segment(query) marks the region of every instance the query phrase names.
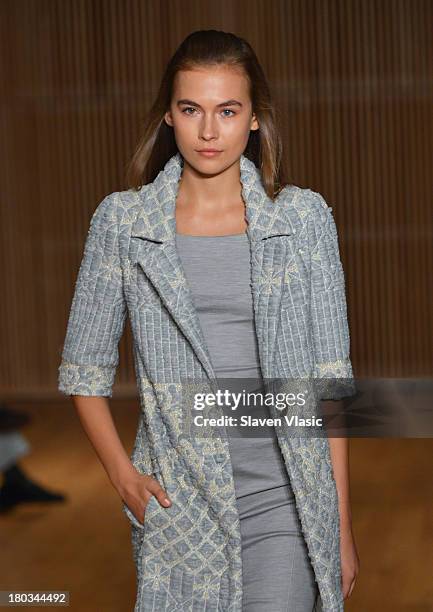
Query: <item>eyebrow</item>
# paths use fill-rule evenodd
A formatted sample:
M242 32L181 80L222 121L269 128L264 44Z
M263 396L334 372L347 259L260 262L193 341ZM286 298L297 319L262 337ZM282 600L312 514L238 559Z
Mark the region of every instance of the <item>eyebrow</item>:
M231 99L216 105L217 107L230 106L234 106L234 105L242 107L242 103L237 100L233 99ZM196 106L201 108L200 104L191 100L187 99L182 99L177 101L177 105L186 104Z

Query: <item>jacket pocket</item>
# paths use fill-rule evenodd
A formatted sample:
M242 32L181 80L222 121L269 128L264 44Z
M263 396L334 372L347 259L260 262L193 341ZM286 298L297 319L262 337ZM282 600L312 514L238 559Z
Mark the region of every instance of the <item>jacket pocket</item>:
M122 501L122 508L124 512L132 524L136 527L142 530L146 530L146 518L154 512L153 504L155 503L159 506L159 502L154 495L151 495L147 503L145 510L144 523L142 523L138 520L130 509L127 505L126 502ZM153 477L154 479L158 481L161 486L163 486L160 469L154 457L151 457L152 469L151 473L147 472L143 473Z
M147 527L147 519L149 515L153 510L153 504L156 503L159 507L159 502L153 494L149 499L145 508L144 523L142 523L137 519L133 513L129 508L126 503L127 502L122 502L122 508L129 520L134 526L143 531L146 531Z

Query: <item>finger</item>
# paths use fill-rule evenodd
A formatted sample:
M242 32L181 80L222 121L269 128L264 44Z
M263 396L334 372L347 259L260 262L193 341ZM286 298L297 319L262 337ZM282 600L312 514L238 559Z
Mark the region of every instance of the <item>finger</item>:
M341 587L343 598L345 599L349 596L348 594L349 586L346 578L343 578L341 581Z
M157 480L156 480L148 485L148 489L156 498L159 503L165 507L169 507L171 504L168 494L166 492L161 486Z
M349 598L350 597L354 587L354 580L352 580L348 586L347 589L347 595L346 593L345 598Z

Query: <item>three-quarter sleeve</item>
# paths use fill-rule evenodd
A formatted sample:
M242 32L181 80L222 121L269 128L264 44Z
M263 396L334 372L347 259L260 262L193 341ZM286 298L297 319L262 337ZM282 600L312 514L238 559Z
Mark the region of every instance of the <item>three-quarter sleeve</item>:
M118 344L123 331L126 318L126 303L124 298L119 246L118 194L112 193L104 198L97 207L91 219L82 259L75 286L62 353L62 359L59 367L58 390L67 395L102 396L112 397L112 388L119 359Z
M331 207L329 207L322 196L315 192L310 192L314 197L313 207L308 219L308 238L311 267L311 311L312 341L314 352L314 379L321 399L339 399L356 393L350 354L350 338L348 322L344 273L339 251L337 230Z

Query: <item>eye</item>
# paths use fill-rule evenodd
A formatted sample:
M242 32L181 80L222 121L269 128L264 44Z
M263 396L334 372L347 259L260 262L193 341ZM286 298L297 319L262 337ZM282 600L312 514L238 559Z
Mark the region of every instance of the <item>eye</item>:
M198 109L196 109L193 107L184 107L181 112L187 115L191 115ZM232 110L227 108L228 109L223 109L222 113L229 112L227 113L232 113L229 115L225 115L226 117L230 117L237 114ZM188 112L191 111L193 112Z
M197 110L193 107L184 107L186 108L182 109L182 113L186 114L188 115L193 113L191 113L185 112L190 110L194 111Z

